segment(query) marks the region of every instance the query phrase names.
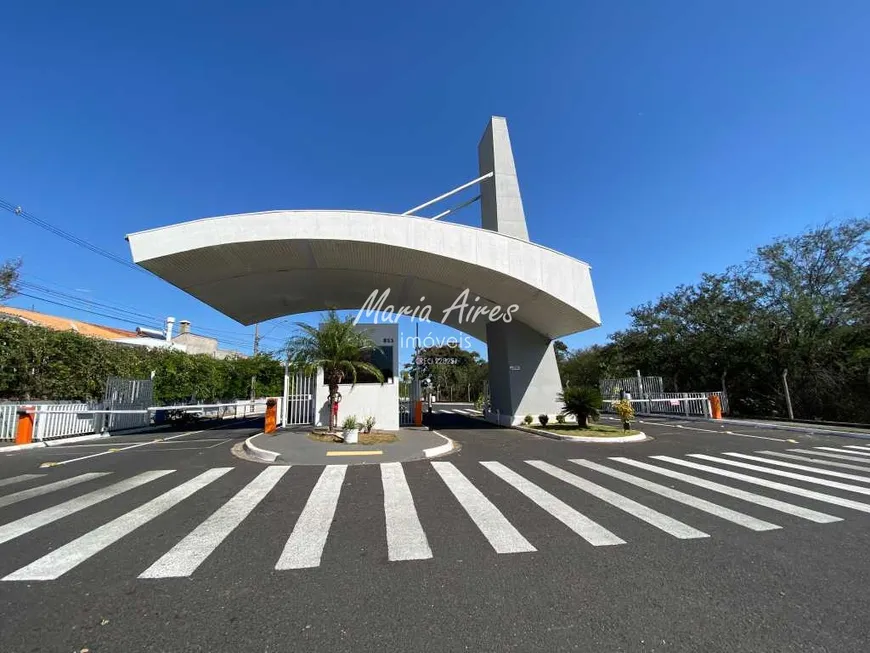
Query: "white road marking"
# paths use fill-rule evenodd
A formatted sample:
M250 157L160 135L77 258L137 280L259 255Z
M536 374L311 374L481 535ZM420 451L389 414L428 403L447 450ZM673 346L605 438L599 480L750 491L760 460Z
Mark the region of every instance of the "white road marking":
M526 463L552 476L588 493L617 508L679 539L694 539L710 537L708 534L626 497L548 463L538 460L527 460Z
M801 518L817 523L831 523L843 520L840 518L775 499L753 493L705 479L693 476L676 471L623 457L613 457L612 460L681 481L699 487L723 494ZM731 476L734 472L726 472L725 476Z
M866 451L870 450L870 447L859 445L844 445L845 448L852 449L857 449Z
M624 544L625 541L579 512L545 490L498 462L488 461L480 461L482 465L527 497L541 508L560 521L577 534L594 546L602 546Z
M711 456L704 454L687 454L691 457L759 472L776 476L779 476L814 484L870 496L870 488L863 487L805 475L757 465Z
M819 458L809 458L802 456L774 451L767 450L755 452L771 456L806 462L811 462L817 465L821 465L825 466L856 470L870 473L870 468L858 465L827 460Z
M870 465L870 460L863 458L841 454L829 453L814 450L796 449L789 449L786 451L823 457L832 459L845 460L857 463L861 463L866 465Z
M850 455L862 457L870 457L870 452L864 452L852 450L845 450L841 448L828 447L822 446L814 447L814 449L825 451L838 452L844 454L848 453Z
M390 561L430 559L432 554L427 538L420 523L413 500L401 463L384 463L380 464L384 495L384 504L386 520L386 533L388 549L388 557Z
M13 477L6 478L4 479L0 479L0 487L1 487L37 478L41 478L45 474L23 474Z
M588 460L578 459L572 459L570 462L607 475L660 495L739 525L754 531L767 531L782 528L779 526L711 502L633 475L606 467Z
M5 507L30 498L43 495L58 490L73 486L81 483L108 475L111 472L92 472L61 480L55 482L21 491L0 497L0 508Z
M146 472L103 488L97 490L11 522L0 527L0 544L11 540L38 528L75 513L127 491L174 472L174 470L159 470Z
M787 468L800 470L833 477L864 482L870 482L870 477L823 469L819 469L815 467L776 460L771 460L767 458L739 453L733 452L723 453L726 455Z
M706 429L687 426L679 424L674 424L673 427L689 430L712 433L733 435L735 436L769 440L783 442L793 442L793 440L746 434L723 430Z
M278 561L275 568L279 570L319 567L325 545L334 516L346 471L347 465L326 465L311 493L302 512L299 517Z
M537 551L503 515L500 510L485 497L451 462L432 462L432 466L442 479L463 508L498 554L510 553L531 552Z
M24 581L53 580L61 576L141 526L156 518L194 493L233 469L230 467L211 469L155 498L133 510L101 526L57 549L28 565L3 578L4 581Z
M187 432L164 438L157 438L152 441L134 444L119 448L114 448L80 457L61 461L53 462L45 464L47 466L55 466L64 465L110 454L124 451L165 441L173 440L178 438L203 432L209 429L204 429L199 431Z
M731 478L801 496L832 504L850 508L870 514L870 504L863 503L856 501L805 489L800 487L759 478L736 472L682 460L668 456L651 456L655 459Z
M289 466L270 466L263 471L234 496L140 575L139 578L187 577L191 575L206 559L242 522L274 487L289 469Z

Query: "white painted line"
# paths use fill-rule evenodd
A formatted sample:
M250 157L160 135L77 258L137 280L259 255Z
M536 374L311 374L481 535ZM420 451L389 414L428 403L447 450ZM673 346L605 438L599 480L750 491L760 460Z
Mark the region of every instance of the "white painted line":
M787 468L807 471L818 474L862 482L870 483L870 477L823 469L806 465L792 463L739 453L732 452L724 453L726 455Z
M498 554L528 552L537 551L504 516L502 512L483 495L451 462L431 462L432 466L442 479L463 508Z
M498 462L486 461L480 461L482 465L523 494L541 508L560 521L577 534L594 546L602 546L624 544L625 541L579 512L545 490Z
M693 476L676 471L623 457L613 457L612 460L681 481L699 487L781 512L817 523L831 523L843 520L840 518L775 499L753 493L705 479ZM729 471L726 475L734 474Z
M0 527L0 544L4 543L36 529L82 510L127 491L174 472L174 470L157 470L143 473L133 477L70 500L6 524Z
M710 537L708 534L626 497L548 463L538 460L527 460L526 463L552 476L588 493L654 527L659 529L679 539L694 539Z
M4 479L0 479L0 487L9 485L30 480L37 478L41 478L45 474L24 474L13 477L6 478Z
M835 505L851 508L861 512L870 513L870 504L863 503L856 501L805 489L800 487L759 478L740 473L682 460L668 456L651 456L655 459L743 481L749 483L797 495Z
M203 429L198 431L187 432L164 438L157 438L151 442L140 443L96 453L76 458L55 462L47 463L46 466L55 466L64 465L114 453L120 452L164 441L171 440L203 432L211 429Z
M812 448L818 450L834 452L838 452L842 454L847 454L855 456L863 457L870 457L870 452L864 452L852 450L845 450L841 448L828 447L822 446ZM858 458L852 458L856 460Z
M673 427L681 429L720 434L726 434L735 436L769 440L783 442L789 442L790 440L765 436L761 436L739 433L729 431L710 429L706 429L687 426L680 424L674 424Z
M278 561L275 568L279 570L307 568L319 566L338 502L347 467L346 465L328 465L324 469L309 497L303 510L298 519Z
M863 458L841 454L831 453L827 453L813 450L797 449L788 449L787 451L792 452L816 456L819 456L832 459L843 460L870 465L870 460Z
M274 487L288 470L290 466L273 466L265 469L240 491L140 575L139 578L187 577L191 575L207 558L242 522Z
M870 496L870 488L863 487L839 482L771 468L703 454L688 454L691 457L759 472L776 476L784 477L809 483Z
M856 470L870 473L870 467L863 467L859 465L832 461L819 458L809 458L802 456L774 451L758 451L757 453L800 461L811 462L817 465L821 465L825 466Z
M844 445L845 448L852 449L856 449L866 451L870 451L870 447L866 446L858 445Z
M384 505L386 520L386 534L388 549L388 557L390 561L432 559L432 553L427 539L419 520L413 500L401 463L382 463L380 467L384 494Z
M580 459L572 459L570 462L604 474L689 506L731 522L754 531L766 531L779 529L779 526L730 509L711 502L633 475L609 468L591 461Z
M135 509L101 526L57 549L28 565L3 578L4 581L23 581L54 580L77 566L143 525L156 518L194 493L229 472L232 467L210 469Z
M110 474L110 472L92 473L88 473L21 491L0 497L0 508L34 497L43 495L51 492L69 487Z

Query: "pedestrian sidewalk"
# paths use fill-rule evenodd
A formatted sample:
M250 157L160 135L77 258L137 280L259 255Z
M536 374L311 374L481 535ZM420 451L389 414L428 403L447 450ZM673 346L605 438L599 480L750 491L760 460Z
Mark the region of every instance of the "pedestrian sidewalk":
M245 450L248 455L262 462L280 462L299 465L353 464L401 462L431 458L449 453L456 448L455 443L445 436L425 428L404 428L396 432L398 439L394 442L368 445L358 444L350 445L339 442L331 443L315 441L307 437L313 428L309 426L280 429L273 435L261 433L251 437L245 443Z

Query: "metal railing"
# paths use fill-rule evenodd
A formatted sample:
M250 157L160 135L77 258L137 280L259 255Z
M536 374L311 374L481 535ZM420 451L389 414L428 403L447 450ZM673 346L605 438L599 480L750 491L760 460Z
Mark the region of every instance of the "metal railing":
M712 412L710 401L711 396L719 396L723 411L727 413L727 396L721 392L702 393L659 393L655 395L642 398L636 398L632 397L631 402L636 414L647 415L670 415L712 417ZM619 400L606 398L603 402L604 412L613 413L612 404Z

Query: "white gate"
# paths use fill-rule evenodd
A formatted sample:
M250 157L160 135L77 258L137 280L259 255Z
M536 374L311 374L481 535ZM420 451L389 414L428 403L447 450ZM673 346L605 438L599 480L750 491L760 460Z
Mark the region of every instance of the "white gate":
M107 378L103 407L107 410L125 410L144 409L153 406L153 381L149 379L138 380L115 377ZM141 427L150 425L150 414L145 413L141 414L112 414L106 416L106 429L110 431Z
M314 392L315 376L299 373L289 377L289 385L288 400L286 408L286 425L305 425L314 424L315 420L314 399Z

